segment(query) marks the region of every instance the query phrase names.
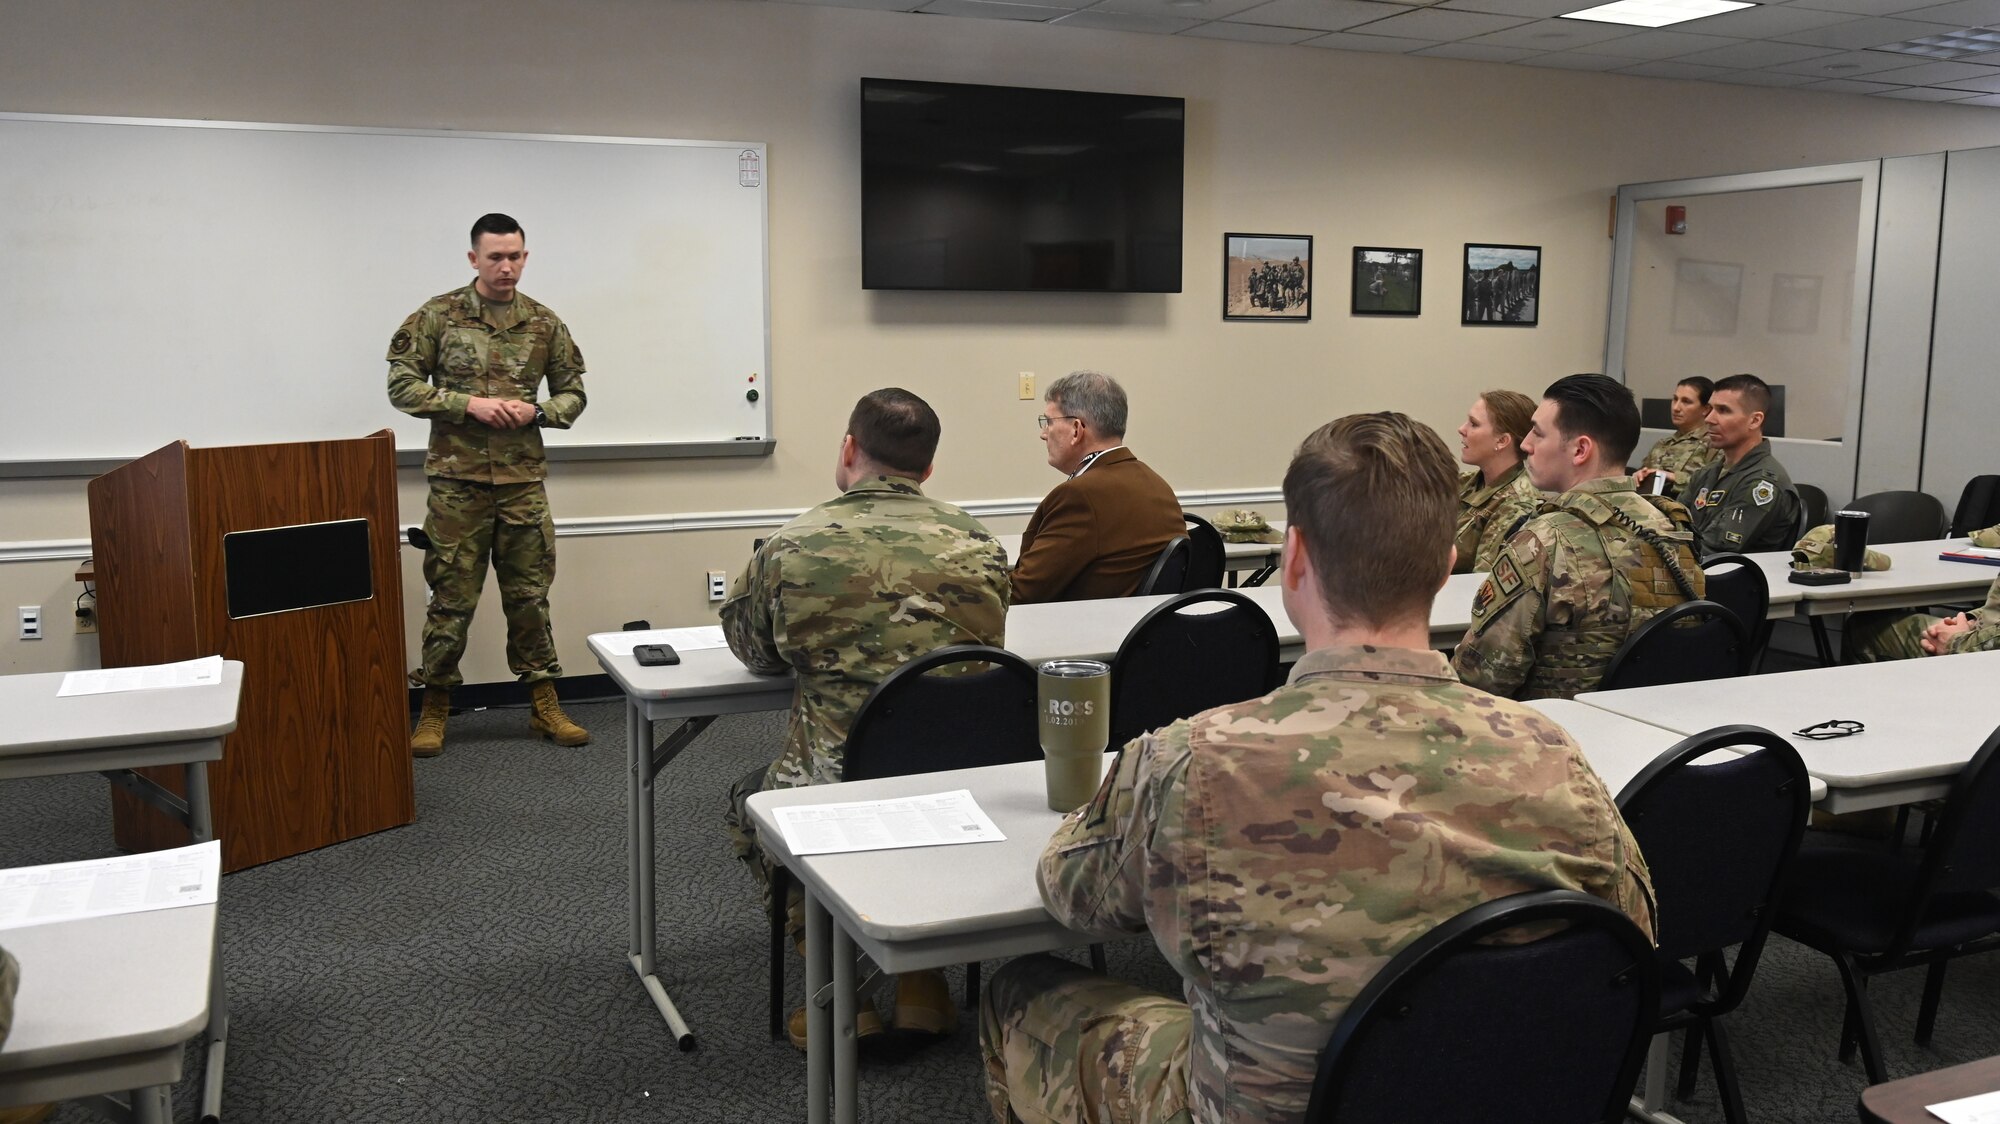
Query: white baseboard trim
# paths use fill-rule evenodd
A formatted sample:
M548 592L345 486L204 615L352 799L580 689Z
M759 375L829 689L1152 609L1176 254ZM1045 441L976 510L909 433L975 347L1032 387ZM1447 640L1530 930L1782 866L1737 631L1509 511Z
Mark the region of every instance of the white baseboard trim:
M555 520L557 537L578 537L771 528L783 525L805 509L772 510L589 517ZM0 564L57 561L80 561L91 557L92 547L89 539L0 542ZM1239 489L1186 490L1176 493L1183 507L1247 506L1282 503L1282 492L1277 488ZM1041 497L959 501L958 505L977 518L1032 514Z

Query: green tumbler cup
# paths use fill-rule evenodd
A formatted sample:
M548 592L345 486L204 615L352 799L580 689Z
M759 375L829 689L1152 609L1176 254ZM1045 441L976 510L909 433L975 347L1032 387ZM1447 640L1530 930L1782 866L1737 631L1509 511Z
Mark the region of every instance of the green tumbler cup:
M1109 734L1110 670L1106 663L1090 660L1054 660L1039 666L1038 685L1040 743L1044 751L1048 804L1052 810L1068 812L1089 802L1099 786Z

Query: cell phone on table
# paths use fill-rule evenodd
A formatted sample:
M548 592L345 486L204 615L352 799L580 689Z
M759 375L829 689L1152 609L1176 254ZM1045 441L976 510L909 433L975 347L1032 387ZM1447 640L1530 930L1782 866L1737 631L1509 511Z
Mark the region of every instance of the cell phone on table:
M679 655L671 645L663 644L647 644L634 646L634 656L640 666L654 666L675 665L681 662Z

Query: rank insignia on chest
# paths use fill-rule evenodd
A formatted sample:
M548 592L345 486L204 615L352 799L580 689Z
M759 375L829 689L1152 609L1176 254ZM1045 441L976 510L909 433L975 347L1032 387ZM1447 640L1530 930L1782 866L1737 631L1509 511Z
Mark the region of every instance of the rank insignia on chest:
M1766 506L1774 500L1776 493L1774 482L1766 480L1757 482L1752 488L1751 495L1754 503L1759 506Z

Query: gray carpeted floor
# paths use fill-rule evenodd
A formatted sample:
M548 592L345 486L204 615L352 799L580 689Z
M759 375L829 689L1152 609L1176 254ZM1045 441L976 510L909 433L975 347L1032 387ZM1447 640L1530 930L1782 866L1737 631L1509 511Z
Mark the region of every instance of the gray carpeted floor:
M509 1122L666 1120L690 1123L801 1119L805 1100L803 1055L764 1033L764 929L749 879L730 855L718 822L728 782L773 755L782 715L723 718L661 775L658 893L666 983L700 1041L694 1053L679 1053L626 962L622 708L598 702L570 709L596 736L592 746L566 751L528 737L523 710L502 709L455 716L445 756L415 763L419 819L414 825L228 876L223 883L222 935L234 1009L224 1111L230 1121ZM1840 1013L1838 977L1823 958L1776 938L1749 1001L1730 1023L1752 1119L1768 1122L1850 1121L1863 1076L1832 1056ZM2000 957L1954 964L1934 1046L1920 1049L1910 1040L1921 973L1879 979L1875 986L1890 1069L1899 1076L2000 1053ZM111 853L106 784L92 775L0 784L0 868ZM868 1121L971 1122L986 1119L971 1021L952 1038L893 1058L864 1059L862 1109ZM1111 946L1113 972L1165 987L1172 976L1146 941ZM1675 1109L1688 1122L1721 1120L1706 1069L1698 1098ZM177 1093L177 1120L193 1119L194 1058ZM64 1124L92 1119L71 1105L55 1117Z

